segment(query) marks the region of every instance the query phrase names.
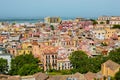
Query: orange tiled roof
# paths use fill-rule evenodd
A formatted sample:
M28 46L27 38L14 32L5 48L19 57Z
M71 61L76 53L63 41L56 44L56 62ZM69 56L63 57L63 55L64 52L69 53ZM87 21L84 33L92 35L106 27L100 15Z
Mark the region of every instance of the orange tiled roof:
M38 42L33 42L32 45L38 45Z
M106 65L105 66L110 68L111 70L115 70L119 68L120 68L120 65L116 63L111 60L106 61L105 63L102 63Z
M57 53L57 51L59 48L58 47L48 46L41 46L41 51L44 53Z
M93 80L96 76L96 74L91 72L89 72L85 74L85 78L88 80Z

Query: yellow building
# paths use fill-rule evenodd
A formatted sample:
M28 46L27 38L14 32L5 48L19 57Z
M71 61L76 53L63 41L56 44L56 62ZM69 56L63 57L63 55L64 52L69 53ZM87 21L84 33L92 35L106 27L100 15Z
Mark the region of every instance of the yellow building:
M27 42L23 42L25 43L22 43L22 49L31 48L32 48L32 43Z
M46 17L45 19L45 23L60 23L61 22L61 18L59 17Z
M117 29L105 28L106 34L105 35L105 39L110 39L113 35L114 34L116 33Z
M114 77L117 72L119 71L120 67L120 65L110 60L107 61L101 65L101 69L102 73L103 76L108 77L109 76Z
M85 21L87 19L78 17L75 19L75 22Z
M29 38L29 34L28 33L24 33L22 34L24 38Z
M28 54L32 53L32 49L19 49L17 50L18 54L19 55Z
M22 45L22 48L17 50L18 55L27 54L33 53L32 52L32 44L27 42L23 43L22 43L21 47Z

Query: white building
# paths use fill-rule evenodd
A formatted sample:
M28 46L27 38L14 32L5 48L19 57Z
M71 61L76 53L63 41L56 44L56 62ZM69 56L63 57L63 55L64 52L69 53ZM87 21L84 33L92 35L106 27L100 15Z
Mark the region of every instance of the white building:
M4 48L0 48L0 58L6 59L8 63L8 70L10 70L11 64L11 62L12 56L8 53L7 52Z
M120 25L120 16L102 16L97 18L99 19L97 20L100 25L100 22L104 22L106 24L107 19L109 22L108 24L115 25Z
M94 37L95 38L102 40L106 39L105 38L106 31L102 28L97 28L99 29L95 29L91 31L91 33Z

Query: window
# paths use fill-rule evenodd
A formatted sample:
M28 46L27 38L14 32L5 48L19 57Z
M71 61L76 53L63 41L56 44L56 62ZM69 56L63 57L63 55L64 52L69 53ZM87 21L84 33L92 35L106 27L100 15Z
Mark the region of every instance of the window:
M54 55L52 55L52 59L54 59Z
M70 51L70 49L67 50Z
M74 51L74 49L71 49L71 51Z
M25 52L24 50L23 54L27 53Z
M93 48L93 50L96 50L96 48Z

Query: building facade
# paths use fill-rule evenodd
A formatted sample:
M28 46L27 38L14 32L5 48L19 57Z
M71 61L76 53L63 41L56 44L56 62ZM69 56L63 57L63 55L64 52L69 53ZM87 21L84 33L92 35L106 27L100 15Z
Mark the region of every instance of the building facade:
M106 77L114 77L115 75L119 70L120 69L120 65L110 60L107 61L101 65L101 67L102 75Z
M46 17L45 19L45 23L60 23L61 22L61 18L59 17Z

